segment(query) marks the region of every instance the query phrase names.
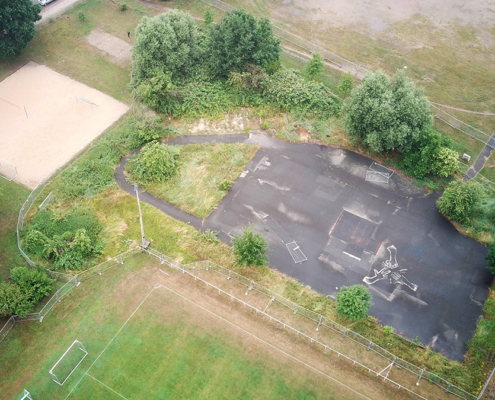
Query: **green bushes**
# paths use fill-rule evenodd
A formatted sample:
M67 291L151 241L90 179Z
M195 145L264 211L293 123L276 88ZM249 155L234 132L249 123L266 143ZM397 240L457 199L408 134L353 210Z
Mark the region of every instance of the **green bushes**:
M439 210L453 221L460 222L470 217L476 207L480 203L482 196L482 190L478 184L472 181L466 182L456 182L451 182L437 203Z
M336 295L336 309L338 313L354 321L362 320L366 317L371 305L372 296L363 285L355 285L348 287L343 285L340 290Z
M492 274L495 274L495 245L491 245L493 246L490 246L487 256L485 257L488 263L488 267Z
M252 226L251 225L244 229L242 236L236 236L232 239L233 251L236 260L239 265L246 265L263 266L268 264L268 246L266 241L261 234L255 234Z
M23 317L32 312L36 304L45 297L50 294L53 288L53 280L48 276L44 270L40 269L34 269L27 267L17 267L11 270L11 279L12 283L0 282L0 317L5 317L11 315L15 315Z
M50 211L39 212L24 235L22 241L25 251L42 259L54 261L53 269L60 269L79 270L86 261L102 254L103 248L98 237L103 228L95 213L89 208L78 207L66 215L59 216Z
M399 166L404 169L415 178L422 179L428 176L432 176L447 177L454 174L458 171L458 155L456 151L452 149L453 143L451 139L443 137L438 133L431 131L425 131L421 133L419 140L414 143L409 153L405 154L399 161Z
M279 71L265 79L261 84L264 90L263 95L268 101L278 105L284 110L321 117L328 117L337 113L340 108L340 99L322 84L305 80L301 75L292 70L282 68Z
M142 180L146 181L163 182L177 173L179 163L180 147L173 146L161 145L157 143L151 143L142 148L140 153L132 157L128 162L125 169L138 181Z

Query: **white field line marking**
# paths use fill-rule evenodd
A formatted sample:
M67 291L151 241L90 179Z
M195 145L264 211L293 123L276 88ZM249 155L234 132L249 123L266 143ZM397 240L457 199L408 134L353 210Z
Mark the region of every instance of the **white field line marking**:
M176 292L164 285L161 285L162 288L166 289L171 292L211 314L241 331L256 339L292 359L319 373L337 383L368 400L373 400L368 397L355 390L336 379L312 366L286 352L253 334L237 325L229 321L224 318L200 305Z
M171 276L169 274L164 271L160 269L161 272L168 276Z
M122 398L126 400L130 400L125 397L108 386L99 380L88 373L84 374L90 377L104 386L108 389L110 390Z
M91 369L103 354L118 335L126 325L133 316L139 309L146 300L154 290L162 286L158 285L151 289L150 291L140 303L137 307L128 318L106 346L90 366L85 373L64 399L65 400L69 397L79 384L82 380L84 377Z

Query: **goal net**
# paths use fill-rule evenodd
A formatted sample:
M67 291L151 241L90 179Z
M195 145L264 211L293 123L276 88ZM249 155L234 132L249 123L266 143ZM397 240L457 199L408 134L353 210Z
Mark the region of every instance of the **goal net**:
M88 353L85 348L83 344L79 341L75 340L71 345L65 352L51 369L49 373L53 381L62 386L77 368L87 355Z
M386 167L375 162L373 162L370 166L366 172L365 180L371 182L384 183L388 183L390 179L394 172L394 171Z
M0 175L9 181L10 181L14 180L17 176L17 171L16 166L2 159L0 159Z
M24 389L22 394L16 399L19 400L24 400L26 399L33 400L32 396L31 395L28 391Z

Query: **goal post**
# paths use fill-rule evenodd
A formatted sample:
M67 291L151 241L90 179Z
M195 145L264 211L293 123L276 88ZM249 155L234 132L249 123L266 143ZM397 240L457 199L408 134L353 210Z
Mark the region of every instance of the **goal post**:
M19 400L24 400L26 399L33 400L33 398L30 393L26 390L24 389L22 394L16 399Z
M88 354L83 344L79 341L75 340L50 370L49 373L53 381L61 386L65 385L64 384Z

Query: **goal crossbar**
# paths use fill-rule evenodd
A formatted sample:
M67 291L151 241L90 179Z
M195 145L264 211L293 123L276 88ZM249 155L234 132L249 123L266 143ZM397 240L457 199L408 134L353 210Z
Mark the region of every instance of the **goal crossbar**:
M75 340L71 345L64 353L50 370L49 373L53 381L62 386L77 368L79 365L84 359L88 354L88 353L81 342L77 340ZM60 381L54 372L54 370L59 364L67 354L76 344L80 351L84 353L84 354L79 361L65 378L61 383Z

